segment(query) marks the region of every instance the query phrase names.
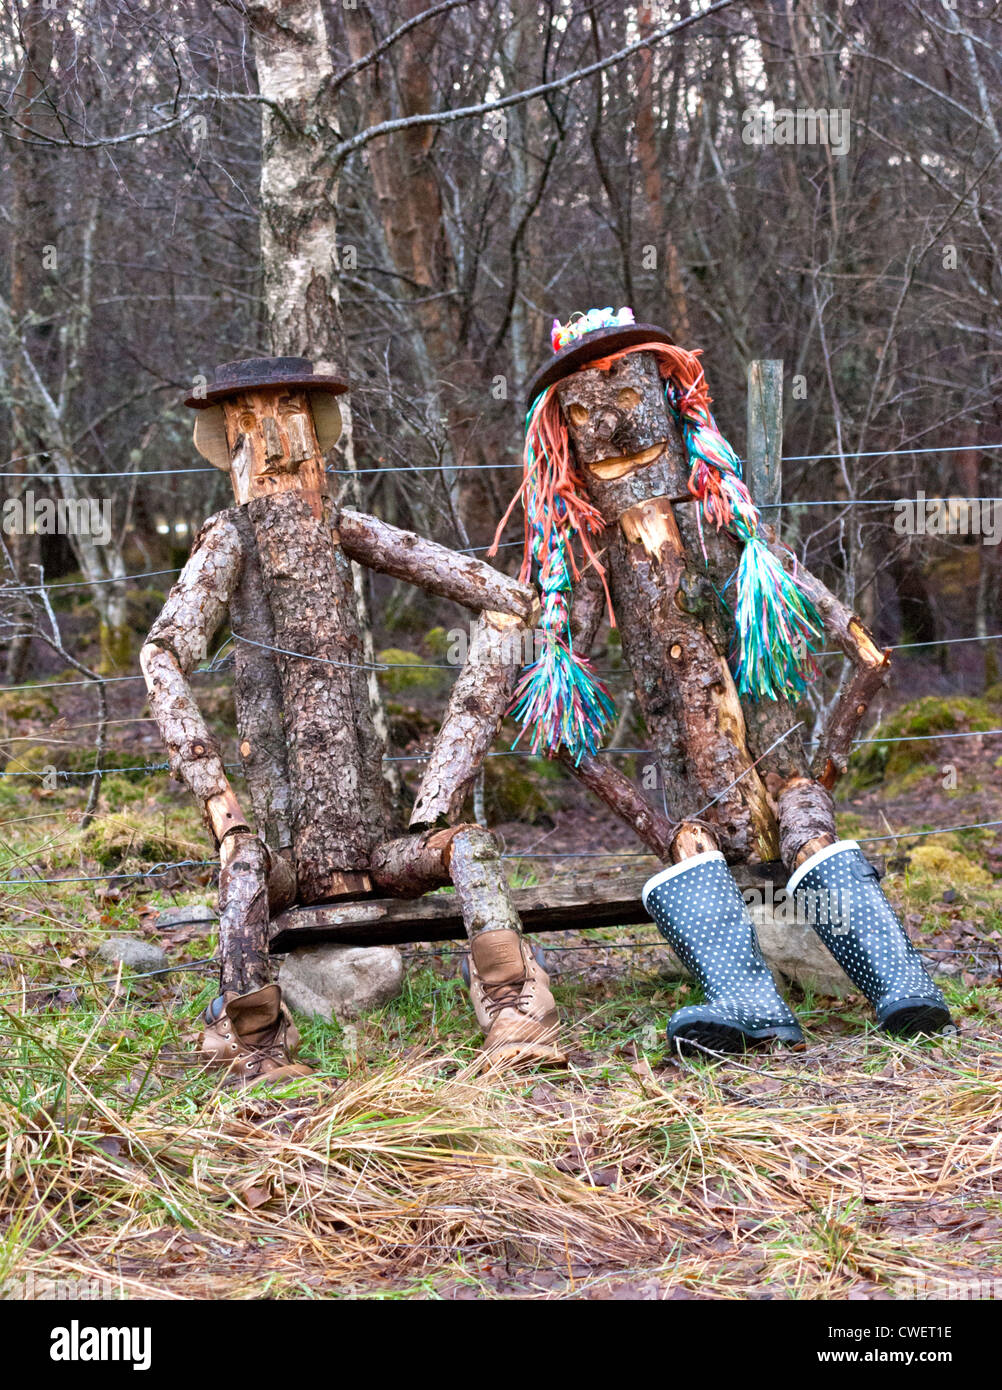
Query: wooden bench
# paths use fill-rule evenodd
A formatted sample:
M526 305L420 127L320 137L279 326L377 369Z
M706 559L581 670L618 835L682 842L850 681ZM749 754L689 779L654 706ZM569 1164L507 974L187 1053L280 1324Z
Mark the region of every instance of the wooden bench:
M357 946L400 944L464 939L466 935L455 893L439 891L416 899L385 898L348 901L291 908L272 919L270 951L281 955L302 947L324 943ZM641 903L641 891L646 880L658 869L653 855L649 869L618 872L575 883L563 882L512 891L515 904L527 933L594 929L651 922ZM779 861L767 864L731 866L740 889L786 886L787 873Z

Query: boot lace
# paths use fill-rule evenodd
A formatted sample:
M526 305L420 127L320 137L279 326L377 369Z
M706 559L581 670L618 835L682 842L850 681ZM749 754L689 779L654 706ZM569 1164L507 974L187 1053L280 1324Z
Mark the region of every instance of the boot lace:
M522 1002L522 997L528 977L523 976L520 980L488 986L484 984L485 1007L492 1019L505 1008L519 1008Z
M259 1044L241 1043L245 1049L244 1066L249 1070L255 1065L260 1066L264 1061L269 1060L283 1065L291 1060L286 1043L286 1028L277 1027L272 1037L262 1040Z

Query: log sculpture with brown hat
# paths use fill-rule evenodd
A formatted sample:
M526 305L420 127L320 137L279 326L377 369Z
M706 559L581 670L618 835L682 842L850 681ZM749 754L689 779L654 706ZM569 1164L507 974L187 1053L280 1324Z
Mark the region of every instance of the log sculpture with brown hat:
M544 647L517 687L516 713L534 734L533 748L561 758L670 865L646 885L643 902L663 933L703 987L706 1003L681 1009L669 1022L669 1042L731 1050L774 1039L799 1045L803 1037L759 952L752 922L727 865L781 859L792 876L787 889L838 962L873 1003L881 1027L902 1035L949 1028L949 1014L855 841L838 841L832 793L866 708L887 677L889 661L862 623L765 530L741 477L740 463L715 424L699 355L679 348L662 328L634 322L632 311L603 309L553 324L553 355L529 385L523 484L497 533L520 498L525 504L526 549L521 578L528 582L535 564L543 605ZM625 777L594 756L614 710L586 661L605 605L619 629L639 708L660 767L665 816L655 813ZM799 732L794 703L813 674L812 652L824 633L840 645L855 667L826 726L811 768Z
M548 981L521 932L493 835L480 826L457 823L468 791L497 732L517 678L522 635L539 614L535 592L485 563L333 503L323 457L341 432L337 396L347 388L342 377L302 358L284 357L227 362L185 402L198 411L193 440L204 457L230 475L237 505L208 519L141 652L141 666L172 771L198 799L220 855L220 994L206 1010L202 1052L240 1081L300 1075L309 1069L293 1060L298 1036L271 975L267 940L272 911L381 893L408 898L450 881L454 885L471 942L471 993L490 1062L562 1061ZM417 794L407 836L391 838L388 790L382 772L384 749L373 728L366 685L366 666L350 568L349 560L415 583L478 613L469 659L460 673ZM240 806L189 685L189 676L228 613L235 643L235 690L239 748L254 820Z

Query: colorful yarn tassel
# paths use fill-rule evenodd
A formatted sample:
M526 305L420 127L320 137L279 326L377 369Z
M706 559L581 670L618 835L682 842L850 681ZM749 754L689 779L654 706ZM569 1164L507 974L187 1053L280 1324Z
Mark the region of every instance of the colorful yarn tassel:
M542 610L539 627L543 647L533 662L523 669L511 711L522 727L514 746L532 729L531 751L555 755L563 745L577 764L586 753L594 755L615 716L615 704L585 659L573 653L570 631L570 605L574 580L580 576L573 552L573 541L580 537L584 550L605 578L587 539L604 525L599 512L584 498L582 482L575 473L559 413L555 423L544 413L553 388L536 399L527 417L523 483L498 528L494 551L502 530L519 498L524 499L526 538L521 577L527 580L536 561Z

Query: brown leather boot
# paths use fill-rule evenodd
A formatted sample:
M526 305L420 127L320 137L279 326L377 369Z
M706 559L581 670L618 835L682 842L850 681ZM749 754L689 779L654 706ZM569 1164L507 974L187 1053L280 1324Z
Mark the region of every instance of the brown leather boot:
M227 1083L242 1087L261 1081L275 1081L311 1075L311 1067L292 1061L300 1041L300 1036L282 999L279 985L272 984L243 995L229 993L211 1002L203 1016L206 1025L199 1046L211 1063L225 1067L228 1071Z
M546 974L534 958L531 948L518 931L507 929L481 931L472 938L470 957L470 991L477 1018L485 1034L482 1061L490 1066L511 1066L534 1063L566 1064L566 1057L557 1040L558 1017Z

